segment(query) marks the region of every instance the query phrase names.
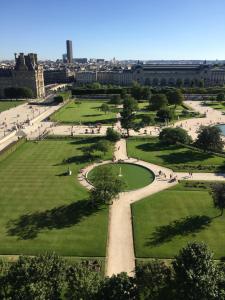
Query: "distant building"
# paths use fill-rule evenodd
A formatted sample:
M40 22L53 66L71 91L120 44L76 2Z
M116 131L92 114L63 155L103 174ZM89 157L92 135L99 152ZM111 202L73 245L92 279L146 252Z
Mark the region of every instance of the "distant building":
M67 63L67 54L63 54L62 57L63 63Z
M4 97L4 89L11 87L23 87L30 88L32 91L35 98L40 98L45 96L45 92L43 72L43 67L37 63L37 54L31 53L27 55L20 53L19 55L15 54L15 65L14 69L0 69L0 97Z
M72 42L71 40L67 40L66 42L67 52L67 62L69 63L73 63L73 53L72 46Z
M76 80L77 84L81 84L88 83L96 81L105 84L131 85L135 81L139 82L141 85L158 86L176 86L178 83L188 87L201 82L206 86L219 86L225 84L225 67L216 67L211 65L203 64L138 64L133 66L130 70L123 70L91 72L84 72L80 71L76 73Z
M66 83L73 82L74 80L74 72L66 68L65 69L47 70L44 71L44 79L45 85L57 83Z
M86 58L74 58L73 62L74 60L74 63L77 63L84 64L88 62L88 59Z

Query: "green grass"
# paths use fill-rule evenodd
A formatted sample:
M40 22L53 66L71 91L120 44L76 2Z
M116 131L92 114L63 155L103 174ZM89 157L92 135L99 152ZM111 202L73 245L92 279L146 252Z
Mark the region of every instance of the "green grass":
M116 113L117 111L114 106L110 105L110 112L105 113L100 110L101 105L107 101L85 100L83 100L79 102L73 101L70 102L54 114L51 118L53 121L62 122L60 123L87 124L93 124L97 123L106 124L110 124L115 123L116 119Z
M14 101L9 101L3 100L5 101L0 101L0 112L2 112L9 109L25 103L25 101L16 100Z
M151 183L154 179L154 175L147 169L143 167L131 164L121 163L117 163L115 164L110 164L112 171L119 175L121 171L122 176L121 177L125 184L125 189L126 191L131 190L135 190L143 187ZM95 175L96 170L102 167L103 166L99 166L92 170L88 175L90 182Z
M199 172L210 172L225 171L225 158L218 156L212 154L190 149L185 147L176 145L174 146L166 146L159 143L157 138L135 138L127 140L128 156L133 157L149 162L162 166L164 166L180 172L186 171Z
M138 103L138 110L136 116L136 122L139 122L141 119L143 115L150 115L154 120L156 117L156 111L152 111L149 107L149 103L148 101L145 101ZM193 115L183 115L182 112L185 108L187 111L187 106L178 105L176 108L175 113L175 118L172 122L172 123L177 120L182 120L194 117ZM171 109L172 110L174 110L174 105L171 105L167 107Z
M169 259L174 257L179 251L183 247L190 241L202 241L206 243L215 254L215 259L221 259L224 255L225 240L224 238L225 216L219 216L220 212L213 207L213 202L208 190L204 183L186 187L183 182L176 187L156 194L132 205L132 210L135 250L136 258L152 258Z
M86 163L80 148L96 141L96 138L83 139L51 140L45 140L37 143L33 142L28 142L20 146L19 148L0 163L0 193L1 197L0 206L0 255L7 255L19 254L30 255L35 255L49 251L53 251L60 255L67 256L96 257L105 256L106 243L107 237L108 208L104 205L95 210L89 205L87 200L88 194L85 188L80 185L77 178L77 173ZM64 176L69 166L72 171L72 176ZM112 149L106 154L105 158L108 159L112 157Z

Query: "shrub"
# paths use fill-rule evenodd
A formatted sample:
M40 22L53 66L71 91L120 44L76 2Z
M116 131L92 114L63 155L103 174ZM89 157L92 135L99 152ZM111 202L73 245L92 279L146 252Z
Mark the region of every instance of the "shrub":
M156 117L157 117L159 121L163 122L170 121L173 119L174 119L174 111L169 109L170 108L163 108L161 109L157 112Z
M112 128L108 127L107 129L106 136L107 139L113 142L115 142L119 140L120 140L121 136L119 133Z
M188 135L187 131L182 128L178 128L166 128L161 131L159 137L160 141L165 144L172 145L177 144L175 143L189 144L192 140L190 136Z

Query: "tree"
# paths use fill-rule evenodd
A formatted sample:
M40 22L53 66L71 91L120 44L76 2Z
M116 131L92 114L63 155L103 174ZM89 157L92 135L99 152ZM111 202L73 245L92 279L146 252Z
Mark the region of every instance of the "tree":
M103 111L106 115L107 111L108 113L110 109L109 107L110 106L105 103L103 103L100 108L102 112Z
M94 149L97 151L99 151L104 153L105 156L106 152L108 152L111 146L111 143L109 141L105 140L100 140L95 144Z
M120 95L115 95L110 99L109 103L115 105L120 105L122 103L122 99L121 99Z
M19 92L20 98L26 98L24 99L32 98L33 96L33 92L30 88L24 87L23 88L19 88Z
M184 85L184 83L182 79L177 79L176 84L177 87L180 88Z
M109 127L108 126L106 133L106 138L110 141L115 142L119 141L121 137L120 133L114 130L113 128Z
M165 94L156 94L152 96L149 102L152 109L155 110L159 110L163 108L167 107L168 103L168 102L167 98Z
M224 93L221 93L217 94L217 98L216 96L217 101L224 101L225 99L225 94Z
M218 127L208 126L203 126L205 127L201 127L198 133L197 139L195 143L197 147L198 147L204 150L205 151L209 150L210 151L220 152L223 150L224 144L224 143L221 137L221 131Z
M4 89L4 93L6 98L10 98L11 99L16 98L14 99L24 98L28 99L33 97L33 92L30 88L24 87L19 88L15 87L11 87Z
M213 254L207 247L204 243L198 243L194 242L189 244L179 252L175 259L172 263L174 270L174 285L176 288L176 297L173 299L179 299L192 300L196 299L201 300L208 300L219 299L218 296L219 292L217 283L218 277L218 270L216 265L213 259Z
M111 278L107 277L104 281L101 288L100 289L97 299L100 300L104 300L102 299L109 300L133 300L137 299L137 291L134 278L128 277L127 273L121 273L117 275L113 275Z
M21 256L18 261L10 265L9 269L5 276L4 283L5 287L4 288L6 294L4 299L24 300L37 299L44 299L55 300L60 299L61 292L64 281L64 277L65 263L61 258L53 254L49 254L45 255L42 255L31 258L32 257L25 257Z
M59 104L59 103L63 103L64 101L63 97L59 95L54 97L54 101Z
M163 108L165 109L161 109L157 112L156 116L160 122L168 122L172 120L173 118L174 120L174 114L173 110L171 110L168 108Z
M150 100L151 96L151 91L149 87L148 86L144 86L143 88L142 86L141 97L142 95L142 100Z
M172 275L171 268L165 265L165 263L157 260L152 261L143 265L138 265L136 268L136 281L138 292L140 299L157 300L168 299L168 295L171 288L171 277Z
M150 115L144 114L146 115L142 115L140 124L142 128L143 127L149 126L153 124L154 124L154 120L152 116Z
M180 90L176 90L172 91L169 91L167 94L168 101L170 105L175 105L175 107L178 105L182 105L182 104L184 100L184 96L181 92Z
M66 280L65 295L64 295L66 300L74 300L81 299L90 300L95 299L96 296L102 283L102 280L100 270L97 263L92 263L85 261L68 267L66 271Z
M221 217L223 214L223 212L225 208L225 184L221 183L216 183L218 184L213 184L212 189L212 199L213 197L214 206L220 210L221 212Z
M175 143L189 144L192 140L185 129L178 127L176 128L165 128L160 132L159 139L163 144L172 145L177 144Z
M104 165L99 168L97 168L92 179L92 184L93 182L94 187L90 192L90 198L93 203L100 203L98 202L110 203L113 201L112 200L117 198L120 192L122 192L122 191L124 187L124 183L120 177L119 179L118 174L117 174L113 171L112 167Z
M124 100L123 105L123 109L121 113L121 124L123 128L127 130L127 134L129 137L129 129L131 129L135 127L135 121L134 123L135 117L135 111L137 110L138 106L136 99L135 101L132 97L128 97Z
M139 83L135 82L134 82L131 89L131 96L137 100L149 100L151 97L151 91L149 87L147 86L141 86Z
M127 95L127 90L123 88L122 87L120 95L121 99L125 99Z

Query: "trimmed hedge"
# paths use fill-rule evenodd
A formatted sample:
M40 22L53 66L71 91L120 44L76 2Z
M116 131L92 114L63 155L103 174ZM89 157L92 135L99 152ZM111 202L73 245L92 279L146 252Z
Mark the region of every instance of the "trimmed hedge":
M7 146L2 150L0 152L0 162L4 160L6 158L12 153L20 146L25 143L26 143L26 139L24 138L22 138L18 140L13 142Z

